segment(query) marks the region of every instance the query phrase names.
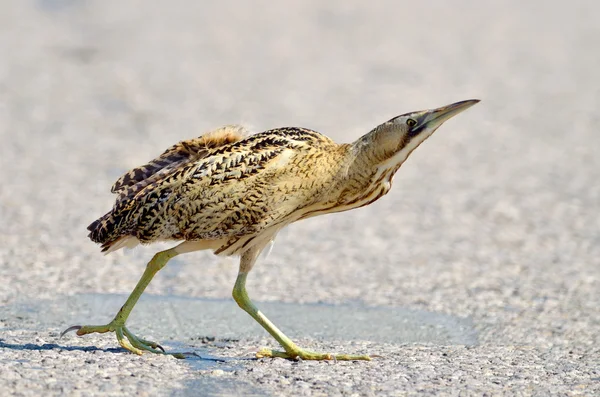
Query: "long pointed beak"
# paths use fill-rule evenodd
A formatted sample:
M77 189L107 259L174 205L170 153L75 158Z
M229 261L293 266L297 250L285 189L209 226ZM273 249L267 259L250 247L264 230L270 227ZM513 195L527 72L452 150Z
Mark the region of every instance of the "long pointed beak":
M454 116L481 101L476 99L471 99L454 103L450 105L423 112L421 125L422 129L436 129L443 123Z

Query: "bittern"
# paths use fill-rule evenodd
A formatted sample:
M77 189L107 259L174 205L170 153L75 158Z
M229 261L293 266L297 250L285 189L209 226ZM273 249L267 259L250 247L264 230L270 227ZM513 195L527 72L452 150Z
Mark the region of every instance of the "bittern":
M246 290L246 279L261 252L285 226L302 219L361 207L373 203L389 191L395 174L409 155L445 121L475 104L479 100L467 100L436 109L412 112L395 117L377 127L351 144L338 144L324 135L310 129L290 127L274 129L248 136L241 126L226 126L196 138L180 142L147 164L127 172L112 186L112 192L118 194L112 210L88 226L90 240L102 244L102 251L109 253L121 248L161 241L181 241L176 247L156 253L150 261L136 287L112 321L102 326L74 326L64 331L76 330L79 336L94 333L115 332L119 345L138 355L145 351L164 354L164 349L158 344L136 336L125 327L130 312L156 273L177 255L194 251L210 249L217 255L240 256L239 272L233 290L233 300L279 342L284 351L261 349L256 357L299 358L309 360L370 360L368 355L337 355L307 351L300 348L272 323L251 301Z

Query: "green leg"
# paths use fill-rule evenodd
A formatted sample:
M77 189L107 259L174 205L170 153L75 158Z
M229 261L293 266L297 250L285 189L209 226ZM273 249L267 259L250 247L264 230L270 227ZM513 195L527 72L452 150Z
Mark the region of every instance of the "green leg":
M335 355L328 353L319 353L307 351L300 348L293 342L281 331L253 304L248 295L245 286L248 272L239 272L233 291L233 295L234 299L242 309L252 316L259 324L275 338L284 349L286 351L276 351L269 349L262 349L255 355L259 358L264 357L277 357L291 359L300 358L306 360L372 360L368 355Z
M153 353L164 354L164 350L158 343L142 339L137 337L126 328L125 324L131 312L138 300L157 272L165 266L170 259L179 254L173 248L157 253L148 264L141 278L135 288L117 314L111 322L105 325L95 326L73 326L64 331L61 336L70 331L77 330L76 335L81 336L93 333L100 333L115 332L119 344L124 348L134 353L141 355L145 350ZM174 355L178 357L181 355Z

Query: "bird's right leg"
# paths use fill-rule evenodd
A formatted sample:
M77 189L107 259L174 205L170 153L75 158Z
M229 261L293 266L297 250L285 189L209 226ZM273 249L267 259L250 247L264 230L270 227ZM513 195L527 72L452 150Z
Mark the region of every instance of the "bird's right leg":
M111 322L105 325L81 326L73 326L64 331L61 336L70 331L77 330L76 335L81 336L93 333L100 333L115 332L119 344L125 349L137 354L142 354L145 350L154 353L164 354L164 350L158 343L138 338L124 326L131 312L138 300L157 272L165 266L170 259L183 252L176 247L155 254L148 264L141 278L135 288L117 314Z
M270 321L254 304L250 299L247 293L245 285L248 272L250 271L257 257L260 253L260 249L253 248L241 255L240 270L233 291L233 295L234 299L242 309L252 316L260 325L274 337L279 343L283 347L284 351L277 351L269 349L263 349L256 354L256 358L267 357L277 357L290 359L319 360L372 360L368 355L357 355L321 353L304 350L299 347Z

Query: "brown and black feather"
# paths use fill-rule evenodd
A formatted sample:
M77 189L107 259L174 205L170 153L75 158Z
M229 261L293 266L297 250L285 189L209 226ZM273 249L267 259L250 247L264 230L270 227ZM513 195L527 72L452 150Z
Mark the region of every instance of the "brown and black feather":
M343 146L312 130L288 127L272 130L242 138L240 134L224 136L212 133L211 140L205 135L194 140L182 142L170 148L156 159L127 173L114 184L113 191L119 195L112 210L89 226L90 238L95 242L102 244L103 251L107 251L122 238L134 237L142 244L160 240L223 240L223 246L216 252L222 252L227 249L236 250L236 244L243 238L245 245L255 236L272 227L286 224L285 220L299 209L309 205L319 198L319 193L329 189L332 177L342 165L343 153L339 151ZM324 161L328 162L327 172L314 175L310 165L318 165Z
M172 146L156 158L144 165L134 168L123 175L111 186L111 192L118 195L112 211L90 224L87 228L90 232L88 236L92 241L103 244L103 251L109 248L104 246L109 245L117 239L108 239L118 225L111 219L114 213L120 213L127 212L126 201L132 199L148 186L156 184L160 181L167 178L176 171L206 156L209 150L241 140L246 136L247 132L243 127L236 125L228 125L205 134L197 138L182 141Z

